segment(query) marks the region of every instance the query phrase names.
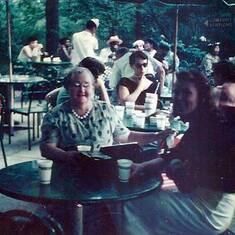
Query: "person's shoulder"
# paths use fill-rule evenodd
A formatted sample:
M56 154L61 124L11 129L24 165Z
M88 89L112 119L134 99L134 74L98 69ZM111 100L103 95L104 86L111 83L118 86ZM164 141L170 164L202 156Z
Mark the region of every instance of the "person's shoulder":
M62 103L57 105L48 112L50 114L53 116L58 116L60 112L61 114L62 112L64 113L68 112L70 106L69 105L69 101L66 101Z

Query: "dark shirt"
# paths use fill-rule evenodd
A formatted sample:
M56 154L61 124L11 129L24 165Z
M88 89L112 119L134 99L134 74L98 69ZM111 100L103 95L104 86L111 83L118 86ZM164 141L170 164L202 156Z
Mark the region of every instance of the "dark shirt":
M156 88L157 88L158 84L157 82L153 82L149 87L149 88L145 90L140 94L135 103L138 105L144 105L146 94L147 93L154 93ZM120 84L122 86L124 86L129 90L130 94L134 92L136 89L138 85L137 83L125 77L122 77L118 85L119 88Z
M235 142L235 124L233 123L223 122L214 115L206 120L201 120L197 123L193 123L183 137L179 145L168 155L169 159L178 159L182 160L184 172L180 177L184 178L180 180L185 191L189 191L194 189L199 186L221 191L226 192L235 192L235 156L234 152ZM176 179L176 181L180 179Z

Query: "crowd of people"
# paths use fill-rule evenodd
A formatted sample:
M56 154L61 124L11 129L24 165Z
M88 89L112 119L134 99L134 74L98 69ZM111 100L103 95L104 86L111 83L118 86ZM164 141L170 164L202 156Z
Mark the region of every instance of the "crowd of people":
M42 126L42 136L40 148L42 156L62 163L79 164L80 153L76 146L81 145L90 145L94 151L101 147L115 143L131 142L135 141L141 144L145 144L154 141L163 142L172 131L168 130L157 133L131 132L123 123L116 113L106 89L113 88L116 92L119 104L123 105L128 101L134 102L138 105L143 105L146 93L158 93L160 97L166 90L173 91L173 116L178 116L184 121L189 123L189 128L176 147L161 155L156 155L154 160L133 164L131 178L167 172L168 176L173 179L178 188L177 192L157 192L145 197L125 203L124 208L124 234L140 235L165 234L181 235L186 234L203 234L208 235L221 234L231 227L235 213L235 137L234 133L235 123L235 65L229 61L220 59L220 43L209 44L208 51L197 70L179 71L180 60L171 50L169 42L161 41L157 46L153 39L139 40L133 42L131 50L121 46L123 42L117 35L112 35L107 41L108 47L101 50L100 55L97 54L98 42L95 34L99 26L99 19L92 19L87 22L84 31L73 34L71 44L68 38L63 38L60 42L58 53L62 61L70 61L75 66L67 72L64 81L64 86L60 88L56 107L45 115ZM41 50L43 46L39 44L36 38L31 38L21 51L18 59L22 61L36 60L42 54ZM108 77L109 85L105 86L104 76ZM94 94L100 90L100 97ZM175 72L177 72L176 78L174 83Z

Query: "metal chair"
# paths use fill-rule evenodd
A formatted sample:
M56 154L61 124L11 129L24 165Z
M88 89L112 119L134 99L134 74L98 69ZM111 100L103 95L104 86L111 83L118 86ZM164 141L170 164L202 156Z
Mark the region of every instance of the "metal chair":
M5 152L5 150L3 142L3 125L4 117L4 113L6 109L5 108L6 102L4 97L1 93L0 96L0 142L3 156L5 167L7 167L7 160Z
M35 115L37 115L37 135L39 138L39 133L40 119L40 115L47 112L48 108L45 102L43 103L45 100L45 97L48 92L47 87L41 85L41 87L37 85L33 85L28 89L27 94L29 100L28 103L27 107L14 108L9 111L12 113L17 113L27 117L27 127L26 127L28 131L28 149L31 150L31 128L33 131L33 140L35 140ZM11 136L10 131L9 134L9 143L11 143ZM9 123L9 131L12 129L11 123ZM32 117L32 126L31 123L31 115Z

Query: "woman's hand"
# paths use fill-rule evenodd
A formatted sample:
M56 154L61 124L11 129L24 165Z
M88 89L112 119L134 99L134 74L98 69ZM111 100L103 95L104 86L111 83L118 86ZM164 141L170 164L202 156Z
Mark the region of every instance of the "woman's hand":
M139 82L138 88L142 91L143 91L149 88L149 86L153 83L151 81L144 76L143 75Z
M144 173L144 164L133 163L131 169L131 178L143 175Z

